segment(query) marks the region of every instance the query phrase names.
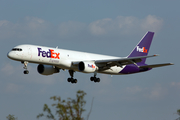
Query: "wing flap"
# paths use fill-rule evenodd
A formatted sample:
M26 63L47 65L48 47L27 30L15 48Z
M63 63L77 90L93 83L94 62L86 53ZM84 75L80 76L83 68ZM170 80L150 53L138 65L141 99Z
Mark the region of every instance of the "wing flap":
M141 66L138 68L153 68L166 66L171 65L175 65L172 63L166 63L162 64L155 64L151 65Z

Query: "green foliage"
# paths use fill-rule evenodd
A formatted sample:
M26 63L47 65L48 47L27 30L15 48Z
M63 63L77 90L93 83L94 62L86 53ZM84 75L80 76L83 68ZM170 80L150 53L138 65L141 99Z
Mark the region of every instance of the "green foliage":
M76 95L76 99L69 98L66 100L62 100L61 97L54 96L49 99L51 99L56 102L58 102L51 105L51 106L56 109L54 110L56 111L55 115L57 115L58 119L59 120L82 120L85 118L82 118L82 114L85 110L84 107L86 103L85 99L84 101L84 96L87 94L83 91L79 90L80 91L77 91ZM52 114L51 110L46 103L45 105L44 103L43 112L47 114L45 115L42 113L37 116L37 118L43 117L43 116L49 119L56 120L54 115Z
M18 119L14 117L15 116L10 114L6 117L7 119L8 120L18 120Z
M180 109L178 109L177 112L178 115L180 115Z

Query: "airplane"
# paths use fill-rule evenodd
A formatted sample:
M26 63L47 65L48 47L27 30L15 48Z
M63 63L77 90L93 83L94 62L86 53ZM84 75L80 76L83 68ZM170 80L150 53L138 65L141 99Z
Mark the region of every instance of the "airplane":
M63 49L59 49L58 47L54 48L42 46L26 44L16 46L7 54L8 58L12 59L13 60L20 61L23 65L24 63L24 74L28 74L29 72L27 69L27 64L30 63L34 63L38 64L37 69L38 73L44 75L51 75L55 73L59 73L61 69L64 70L68 70L71 77L67 79L67 81L73 83L77 83L77 79L74 79L74 73L75 71L79 72L88 73L94 73L94 76L90 77L90 80L96 82L100 82L100 78L96 78L98 72L99 73L114 75L119 75L130 74L148 71L152 69L153 68L165 66L169 65L173 65L173 63L154 64L150 65L149 65L145 63L147 57L148 58L158 56L157 54L148 56L148 54L150 47L154 34L154 32L152 32L148 31L127 57L119 57L97 54L68 50Z

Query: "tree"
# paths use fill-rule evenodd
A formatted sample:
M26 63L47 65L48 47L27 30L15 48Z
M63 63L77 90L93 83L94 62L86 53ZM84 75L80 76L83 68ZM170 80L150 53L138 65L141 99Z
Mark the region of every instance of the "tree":
M180 109L179 110L178 108L177 113L180 117Z
M180 116L180 108L179 110L178 108L177 113L174 114L178 114ZM180 120L180 117L178 118L175 120Z
M14 115L9 114L6 118L9 120L16 120L18 119L14 117Z
M58 120L84 120L83 116L82 118L82 114L85 110L84 107L86 103L85 99L84 101L84 96L87 94L83 91L79 90L80 91L77 91L76 95L76 99L73 99L69 98L66 100L62 100L61 97L54 96L49 99L51 99L55 101L56 102L58 103L56 103L51 105L54 109L55 107L55 115L54 115L51 110L47 104L44 104L43 111L44 113L39 114L37 117L38 118L43 117L43 116L49 119L56 120L55 116L56 114L58 118ZM87 120L89 116L90 115L88 115ZM46 114L46 115L44 114L45 112ZM91 107L92 109L92 104ZM91 113L91 110L90 111Z

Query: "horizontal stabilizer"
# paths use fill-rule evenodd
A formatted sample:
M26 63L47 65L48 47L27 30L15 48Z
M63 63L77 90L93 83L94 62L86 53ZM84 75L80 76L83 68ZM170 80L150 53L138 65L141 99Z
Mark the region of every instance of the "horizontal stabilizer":
M138 68L153 68L166 66L171 65L175 65L172 63L166 63L162 64L157 64L149 65L141 66Z

